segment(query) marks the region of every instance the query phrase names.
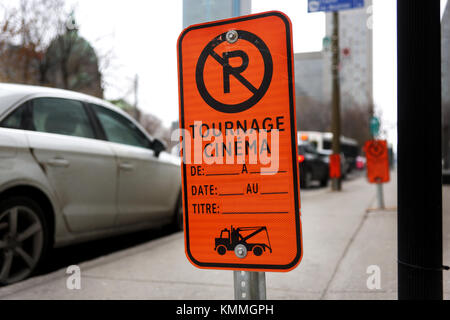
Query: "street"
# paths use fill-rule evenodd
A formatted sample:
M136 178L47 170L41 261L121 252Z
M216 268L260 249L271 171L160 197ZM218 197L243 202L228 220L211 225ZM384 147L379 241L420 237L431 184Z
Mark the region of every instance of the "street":
M376 204L376 187L367 183L364 176L358 176L345 183L342 193L333 193L327 188L307 190L301 192L304 248L303 260L298 268L288 273L267 273L267 299L397 299L396 224L396 202L397 196L396 173L392 171L392 181L384 187L386 211L372 210ZM72 248L58 249L58 255L71 254L89 259L79 264L81 271L81 289L68 290L66 283L69 276L66 272L67 265L78 261L65 258L48 269L46 274L39 275L14 285L0 288L0 299L190 299L199 300L222 299L233 299L233 275L232 271L196 269L187 261L184 252L183 233L171 233L159 230L150 235L139 234L101 241L109 249L104 252L94 249L103 245L88 244L77 249ZM448 263L450 256L450 186L443 186L444 210L444 263ZM368 289L367 281L370 276L367 272L370 266L380 267L380 289ZM450 276L444 272L444 290L446 299L450 298ZM60 268L50 273L51 268ZM84 255L79 253L86 249Z

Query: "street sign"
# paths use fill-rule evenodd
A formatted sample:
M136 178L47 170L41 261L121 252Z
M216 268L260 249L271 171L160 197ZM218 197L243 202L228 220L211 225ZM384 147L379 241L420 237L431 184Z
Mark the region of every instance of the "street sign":
M380 128L380 122L379 118L375 117L371 117L370 122L370 127L371 135L374 137L378 136Z
M364 7L364 0L308 0L308 12L310 13L323 11L328 12L332 12L351 9L356 9Z
M371 140L366 142L364 149L366 154L367 162L367 173L368 179L370 183L386 183L390 181L389 168L389 160L387 144L386 140Z
M341 164L340 155L338 154L331 154L329 158L329 174L331 179L337 178L341 178Z
M322 41L323 43L323 48L326 52L327 51L330 49L331 43L331 38L329 36L325 36Z
M180 125L183 151L182 180L186 256L195 267L255 271L289 271L297 266L302 257L297 138L293 67L292 30L289 18L279 11L257 14L190 26L182 32L178 40L178 56L180 111Z

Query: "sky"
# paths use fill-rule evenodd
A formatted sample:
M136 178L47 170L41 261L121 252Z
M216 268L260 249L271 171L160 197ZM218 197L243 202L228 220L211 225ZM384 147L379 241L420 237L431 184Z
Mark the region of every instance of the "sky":
M134 104L133 89L133 80L136 74L139 76L138 105L142 110L155 114L168 126L178 119L178 98L176 41L182 29L182 0L154 1L129 0L125 1L97 0L69 0L69 5L75 9L76 18L80 27L80 34L92 43L101 57L113 51L113 58L105 78L107 84L104 98L113 99L128 95L128 100ZM396 140L396 107L397 103L396 72L396 1L373 0L374 99L376 108L381 115L389 141L394 144ZM290 17L293 27L294 52L320 51L322 47L322 40L325 35L325 15L321 13L307 14L307 0L252 0L252 13L273 10L282 11ZM441 0L441 5L445 4L447 0Z

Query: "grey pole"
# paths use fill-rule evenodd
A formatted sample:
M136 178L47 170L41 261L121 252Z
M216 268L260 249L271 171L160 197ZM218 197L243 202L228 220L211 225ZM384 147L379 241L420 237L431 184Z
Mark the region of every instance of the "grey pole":
M384 197L383 190L383 184L381 183L377 183L376 185L377 189L377 193L378 209L385 209Z
M234 271L234 286L235 300L266 300L266 287L265 272Z

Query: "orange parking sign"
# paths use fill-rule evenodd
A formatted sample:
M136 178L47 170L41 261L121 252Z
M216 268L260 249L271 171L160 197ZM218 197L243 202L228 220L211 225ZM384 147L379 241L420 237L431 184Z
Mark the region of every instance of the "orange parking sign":
M341 178L341 165L340 154L333 154L329 156L329 172L330 178L334 179L335 178Z
M389 168L389 158L388 154L387 141L383 140L371 140L366 142L364 149L366 154L367 162L367 176L370 183L386 183L390 181Z
M292 34L290 20L281 12L267 12L258 14L190 26L182 32L178 40L178 56L181 144L183 157L182 170L182 181L186 255L193 265L204 268L257 271L289 271L297 266L302 256L297 138L293 67Z

